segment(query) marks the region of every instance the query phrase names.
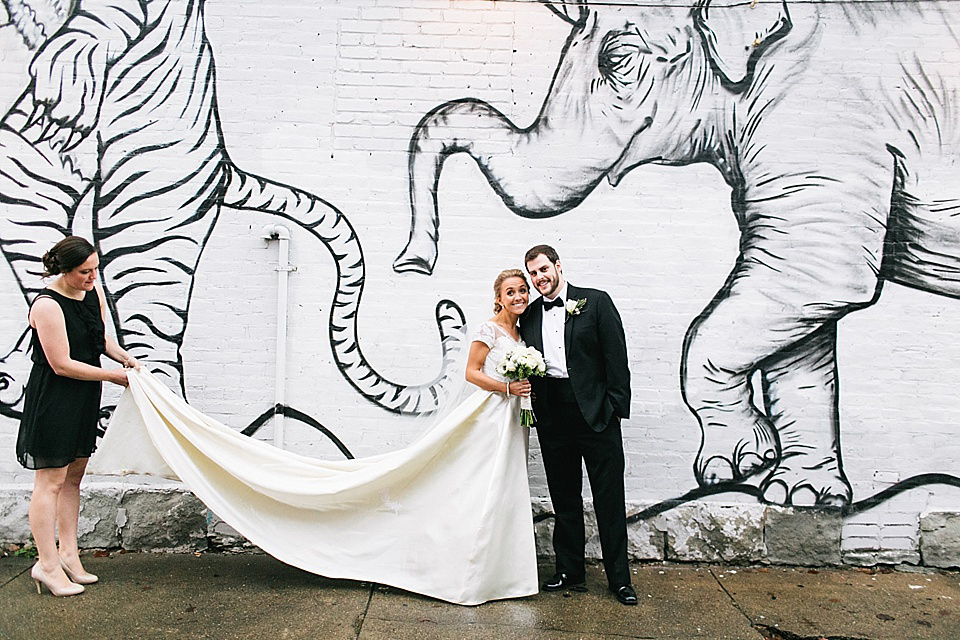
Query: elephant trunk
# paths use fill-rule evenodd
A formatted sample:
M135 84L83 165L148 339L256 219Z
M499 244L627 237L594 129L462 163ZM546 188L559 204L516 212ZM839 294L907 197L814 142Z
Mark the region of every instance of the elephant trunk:
M442 104L423 117L413 136L409 150L409 187L412 216L410 236L407 245L393 264L396 272L414 271L429 275L433 270L438 254L439 220L437 197L439 180L444 162L453 153L469 153L491 186L510 210L523 217L540 218L558 215L578 205L602 179L618 152L597 157L600 147L595 141L584 143L585 137L579 128L554 128L546 116L542 116L528 129L520 129L494 107L479 100L465 99Z
M363 289L365 269L361 246L352 225L342 213L325 201L304 191L245 173L229 164L224 205L232 208L261 211L284 218L306 230L320 240L333 256L337 272L337 286L329 317L329 338L337 366L350 384L368 400L394 413L420 415L435 412L458 373L452 366L465 343L466 320L460 308L453 301L444 300L437 304L436 319L441 338L442 362L440 373L430 382L413 385L401 385L386 379L371 367L360 349L357 325L358 312Z

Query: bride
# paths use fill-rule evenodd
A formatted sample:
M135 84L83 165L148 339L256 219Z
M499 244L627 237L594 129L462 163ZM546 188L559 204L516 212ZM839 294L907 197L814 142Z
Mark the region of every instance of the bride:
M501 272L494 282L494 316L479 327L471 343L465 376L478 389L405 449L359 459L325 461L295 454L247 437L199 413L145 371L129 374L130 388L121 398L108 431L90 465L91 473L112 474L147 473L182 480L200 500L254 544L285 563L320 575L381 583L455 603L473 605L492 600L527 596L538 592L536 552L526 467L528 430L520 426L518 396L530 395L529 381L506 381L495 369L509 351L521 344L516 321L528 304L528 285L522 272L514 269Z

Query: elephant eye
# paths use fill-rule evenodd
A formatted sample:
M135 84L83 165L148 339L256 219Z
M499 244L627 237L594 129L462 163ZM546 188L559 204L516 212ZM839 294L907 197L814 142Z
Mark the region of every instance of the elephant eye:
M604 37L598 58L598 69L601 76L604 80L614 85L623 86L636 81L639 76L641 56L652 54L651 50L640 33L633 31L631 32L610 32Z

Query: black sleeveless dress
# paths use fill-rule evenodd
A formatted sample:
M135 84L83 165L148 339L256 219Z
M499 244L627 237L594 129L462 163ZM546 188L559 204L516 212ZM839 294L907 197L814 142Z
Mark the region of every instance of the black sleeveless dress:
M32 329L32 369L25 389L24 406L17 442L17 456L21 465L29 469L57 468L65 466L79 458L89 457L96 448L97 428L100 408L101 382L80 380L57 375L50 366L42 349L36 329ZM43 289L37 297L49 297L59 304L64 315L71 359L100 367L100 358L105 350L105 333L96 290L88 291L83 300L75 300L50 289Z

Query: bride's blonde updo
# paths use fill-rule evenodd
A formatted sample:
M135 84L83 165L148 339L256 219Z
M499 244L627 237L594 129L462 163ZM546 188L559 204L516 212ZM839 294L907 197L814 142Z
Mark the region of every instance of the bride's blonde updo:
M522 279L525 285L529 287L524 273L518 269L508 269L501 272L495 279L493 287L495 299L494 300L493 310L495 314L500 312L503 308L498 299L500 295L500 290L504 281L510 278L518 278Z

